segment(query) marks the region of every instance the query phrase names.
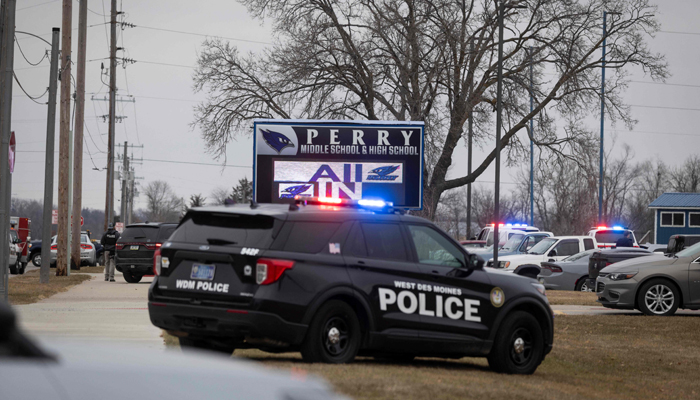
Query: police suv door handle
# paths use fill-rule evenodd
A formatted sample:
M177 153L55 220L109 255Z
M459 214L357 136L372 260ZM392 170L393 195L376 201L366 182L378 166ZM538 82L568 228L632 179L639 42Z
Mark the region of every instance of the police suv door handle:
M440 275L439 271L435 270L433 270L432 272L431 270L431 275L434 280L438 280L440 279Z
M366 263L362 260L357 260L356 263L356 267L360 269L361 270L365 270L366 268Z

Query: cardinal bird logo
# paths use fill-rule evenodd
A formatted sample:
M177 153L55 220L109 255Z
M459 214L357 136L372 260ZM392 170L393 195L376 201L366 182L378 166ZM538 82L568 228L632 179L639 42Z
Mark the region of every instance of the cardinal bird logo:
M279 154L284 149L288 147L295 147L291 140L287 137L281 133L269 130L261 129L264 141Z
M389 175L396 171L401 165L397 165L395 166L389 166L379 167L369 171L369 174L375 174L373 175L368 175L367 180L369 181L373 180L378 181L393 181L397 179L399 175Z
M309 189L313 186L310 184L304 184L300 185L297 185L288 187L283 190L280 196L280 198L293 198L297 195L301 195Z

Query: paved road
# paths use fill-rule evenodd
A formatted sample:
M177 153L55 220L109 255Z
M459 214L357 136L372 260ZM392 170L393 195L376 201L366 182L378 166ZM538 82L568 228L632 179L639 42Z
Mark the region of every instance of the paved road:
M641 312L634 310L617 310L605 308L601 306L588 306L566 305L553 305L551 307L555 315L640 315ZM678 310L676 315L691 315L700 316L700 310Z
M33 263L29 262L26 267L25 272L25 273L33 270L37 270L40 268L34 266ZM8 274L9 278L12 278L21 275L16 275Z
M14 306L17 311L20 322L25 331L44 340L56 338L97 342L118 342L136 344L160 349L164 347L160 330L152 325L149 319L147 308L147 290L153 278L145 277L139 284L127 284L118 272L113 283L104 281L104 274L90 274L93 278L73 288L67 292L61 293L34 304Z

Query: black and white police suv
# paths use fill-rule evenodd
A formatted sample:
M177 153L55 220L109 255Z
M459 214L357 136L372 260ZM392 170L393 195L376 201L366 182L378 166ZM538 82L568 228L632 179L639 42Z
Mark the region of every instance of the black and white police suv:
M343 363L352 361L357 354L406 361L418 356L457 358L468 356L485 356L493 370L510 373L532 374L553 346L553 317L542 285L532 279L483 268L483 260L468 252L428 220L398 213L382 201L362 200L355 202L328 198L306 199L291 205L255 204L190 209L168 241L163 244L154 257L156 276L149 290L149 312L152 323L178 337L182 347L201 348L229 353L241 348L256 348L271 352L301 351L304 360L311 362Z

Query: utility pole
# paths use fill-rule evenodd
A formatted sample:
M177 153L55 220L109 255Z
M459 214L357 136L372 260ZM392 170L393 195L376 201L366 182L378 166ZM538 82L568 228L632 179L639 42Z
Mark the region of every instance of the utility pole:
M470 112L468 123L468 169L467 174L469 177L472 173L472 153L473 131L473 106L471 106L471 96L473 92L473 73L472 75L469 88ZM466 228L467 236L467 240L471 239L471 231L472 197L472 184L470 181L467 185L467 214L466 218L467 230ZM470 58L474 60L474 43L472 38L470 41Z
M534 226L534 144L533 140L534 136L534 121L531 117L530 122L530 196L530 226ZM530 64L529 68L530 78L530 113L532 113L534 109L533 74L533 49L530 45L529 52L529 58Z
M72 24L72 0L63 0L62 21L61 76L60 113L59 157L58 219L56 276L67 276L67 240L69 224L69 215L70 211L68 207L69 197L69 190L68 183L69 178L70 138L69 139L71 100L70 96L71 86L71 56Z
M80 269L81 260L80 255L81 250L80 246L81 230L82 192L82 168L84 116L85 96L85 78L86 56L87 24L87 4L88 0L81 0L79 4L78 59L76 77L76 88L74 138L73 185L72 207L71 260L71 268Z
M9 235L11 200L11 175L8 161L11 132L11 114L12 102L14 41L16 0L4 0L1 14L2 18L2 47L0 53L0 87L1 91L0 104L0 189L0 237L0 291L4 300L8 301L8 282L9 278L7 274L9 269Z
M104 230L106 230L109 223L114 223L113 213L114 209L114 156L115 136L116 86L116 62L117 40L116 28L117 20L117 0L111 0L111 16L110 25L111 29L110 60L109 112L108 144L106 198Z
M51 238L53 199L54 157L55 126L56 101L58 74L59 40L60 28L53 28L49 88L46 144L45 167L45 172L43 212L43 220L42 243L51 243ZM41 252L40 283L49 283L50 261L50 246L42 246Z
M121 187L122 191L121 195L120 220L121 222L126 224L127 207L128 191L127 184L130 172L129 170L128 153L127 155L128 147L128 142L126 141L124 142L123 163L121 177Z

